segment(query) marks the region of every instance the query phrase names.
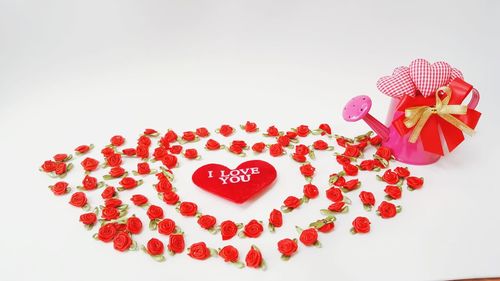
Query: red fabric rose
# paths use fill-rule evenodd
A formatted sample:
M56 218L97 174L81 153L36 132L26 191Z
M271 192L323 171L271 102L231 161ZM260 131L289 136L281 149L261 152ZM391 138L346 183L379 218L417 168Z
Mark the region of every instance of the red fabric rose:
M243 153L243 147L237 144L235 145L236 144L231 144L229 148L229 151L235 154L239 154Z
M160 221L157 226L158 231L160 234L169 235L175 232L176 228L176 223L172 220L168 218L167 218Z
M399 178L398 174L394 172L390 169L389 169L385 171L382 177L382 178L386 183L391 184L395 184L399 182Z
M330 135L332 134L331 127L327 124L324 123L319 125L319 129L323 131L322 133L321 131L321 135L327 134Z
M161 207L154 205L150 205L147 211L147 213L148 217L152 220L157 219L162 219L164 215L163 210Z
M300 171L303 176L308 177L312 177L314 175L315 169L311 164L305 164L300 167Z
M424 181L423 178L415 177L411 176L406 178L408 187L409 187L412 189L420 189L423 185Z
M328 206L328 210L332 212L340 213L344 211L346 207L346 206L345 202L342 201L338 201Z
M130 189L135 188L138 184L138 182L133 178L129 177L125 177L118 183L125 189Z
M261 142L257 142L259 143L255 143L252 147L252 150L258 153L262 153L266 147L265 143Z
M375 198L372 192L361 191L359 195L360 200L361 200L364 205L369 205L371 206L375 205Z
M321 140L318 140L313 143L313 145L314 149L319 150L327 150L329 147L327 143L325 141Z
M182 202L179 206L179 212L184 216L195 216L197 212L198 208L196 204L191 202Z
M319 194L319 190L318 189L315 185L311 184L305 184L303 190L304 196L305 196L310 199L316 198Z
M277 139L277 143L281 145L283 147L287 147L290 143L290 138L289 138L286 136L279 136Z
M376 155L388 161L389 160L391 159L392 155L391 149L390 148L381 146L377 150Z
M217 150L221 148L221 147L220 143L212 139L209 139L206 144L205 147L206 149L211 150Z
M334 223L332 222L330 222L325 224L319 228L318 227L318 231L323 233L327 233L333 230L334 228Z
M109 223L100 227L97 237L98 239L104 242L110 242L113 240L117 233L117 224L115 223Z
M113 241L114 248L119 251L123 252L129 249L132 244L132 240L130 236L130 235L125 232L121 231L122 232L118 232Z
M229 262L233 263L237 262L239 257L239 253L237 249L233 246L229 245L225 246L219 251L219 256L223 258L225 262Z
M95 213L91 212L89 212L81 215L79 220L85 225L91 225L95 224L97 220L97 216Z
M215 226L216 222L216 218L210 215L203 215L198 218L197 222L200 226L201 227L205 229L211 229Z
M343 195L340 189L341 188L330 187L332 188L327 189L326 192L326 197L330 200L334 202L338 202L343 200Z
M159 240L155 238L153 238L149 240L147 244L147 251L150 255L154 256L158 256L163 254L164 252L164 247L163 243Z
M105 188L101 194L101 197L104 199L108 199L114 197L116 195L116 191L114 187L113 186L109 186Z
M117 219L120 215L119 211L114 207L106 207L102 209L101 216L104 219L108 221L111 220Z
M376 164L375 160L371 160L371 159L369 160L363 160L360 164L360 169L362 170L371 171L375 169L376 165Z
M96 170L98 166L99 163L100 162L92 158L88 157L81 162L81 164L84 170L89 172L92 171Z
M277 128L274 126L270 126L267 130L267 135L273 137L279 136L279 132Z
M147 128L146 130L145 128L144 135L153 135L153 136L158 134L159 133L155 130L150 128Z
M294 196L288 196L284 201L284 205L288 208L294 209L298 207L302 204L302 201L298 198Z
M175 192L171 191L167 192L166 191L163 195L163 200L166 204L170 205L174 205L179 201L179 197Z
M106 161L108 166L112 167L116 167L121 165L122 163L122 159L120 154L114 153L106 157Z
M210 257L211 256L210 249L209 250L204 242L197 242L199 243L195 243L190 246L188 255L193 258L196 259L200 260L204 260Z
M124 144L125 140L126 139L122 136L120 135L116 135L112 137L111 136L110 143L114 146L120 146Z
M186 149L184 153L184 156L188 159L196 159L198 157L198 153L196 149L192 148L193 149Z
M344 153L341 155L348 157L357 158L361 155L361 151L360 150L357 146L350 145L346 145L346 147Z
M358 179L355 179L347 181L341 186L345 189L349 191L351 191L357 189L360 185L361 184Z
M120 177L124 175L126 171L121 167L114 167L110 169L109 174L111 177L116 178Z
M144 146L149 147L151 144L151 139L147 136L143 135L139 137L137 143L140 146Z
M394 170L394 172L396 172L400 178L406 178L411 175L410 174L410 173L407 167L396 167Z
M133 216L127 219L126 229L132 234L139 234L142 230L143 225L141 220L137 217Z
M93 190L97 188L98 187L98 183L96 178L88 175L86 175L82 181L83 188L86 190Z
M183 133L182 139L188 142L193 141L196 139L196 135L195 133L191 131L188 131Z
M263 231L263 227L261 223L254 219L255 220L252 220L247 224L244 226L243 234L244 232L245 236L252 238L256 238L260 236Z
M272 226L277 227L281 227L283 223L282 215L281 211L277 210L278 209L273 209L270 214L269 218L269 222Z
M368 233L370 230L370 221L365 217L356 217L352 223L353 227L353 230L357 233Z
M196 129L196 135L198 135L200 137L208 137L210 134L208 130L204 127L199 127L201 128Z
M299 239L304 245L309 246L314 245L318 240L318 235L317 230L313 228L308 228L310 229L303 230L300 235Z
M77 207L84 207L87 203L87 199L85 193L81 192L75 192L71 197L71 198L69 203L74 206Z
M51 160L47 160L42 164L41 169L45 172L49 172L47 173L54 172L56 168L56 162L55 162Z
M57 154L53 156L54 161L59 162L63 162L67 160L68 160L68 154L60 153L62 154Z
M122 201L120 199L116 198L110 198L105 200L105 207L111 207L116 208L122 205Z
M343 166L343 170L345 171L346 175L351 176L356 176L358 173L358 167L349 163Z
M184 251L185 247L185 242L183 234L171 234L169 237L169 242L167 246L168 248L171 252L176 254L181 253Z
M393 204L386 201L383 201L379 206L377 210L378 210L379 215L383 218L391 218L395 216L397 212L396 206Z
M401 189L397 186L391 185L387 185L384 191L390 198L395 199L400 199L402 195L402 193Z
M222 125L219 129L219 133L224 136L227 137L234 133L234 128L230 127L232 126L226 125Z
M336 157L336 161L341 165L343 166L349 164L350 164L351 160L350 158L340 155L337 155Z
M247 254L245 260L247 267L255 268L259 268L262 266L262 262L263 260L262 255L259 249L255 246L251 246L251 248Z
M142 175L146 175L150 173L151 171L149 164L146 162L142 162L137 164L137 170L138 174Z
M257 132L258 130L256 123L248 121L247 121L245 125L243 127L245 131L249 133L253 132Z
M269 151L270 155L274 157L282 156L284 152L284 151L281 145L279 144L272 144L271 146L270 144Z
M139 194L135 194L137 195L133 195L130 200L132 201L134 205L138 206L142 206L148 203L148 201L147 197L144 196Z
M169 169L171 169L177 166L178 161L176 156L174 155L168 154L161 160L163 164L164 165Z
M142 159L147 159L149 156L149 147L145 145L138 145L136 148L136 153L137 157L141 158Z
M293 153L292 155L292 159L300 163L303 163L307 161L306 156L301 154Z
M68 183L63 181L60 181L51 186L51 189L55 196L56 195L62 195L66 194L69 190L68 185Z
M297 251L298 247L297 243L293 240L288 238L287 238L280 240L278 243L278 251L283 255L289 257L295 253Z
M89 151L92 148L88 145L81 145L76 148L75 147L75 151L79 154L83 154Z
M228 240L235 236L238 230L238 226L233 222L229 220L225 220L227 221L222 222L220 226L220 230L222 238L222 240Z
M123 149L122 152L124 155L131 157L136 155L136 153L137 153L135 148L126 148L128 149Z
M298 136L303 137L307 137L305 136L309 135L310 131L309 127L306 125L302 125L298 127L297 126L296 132Z
M295 153L299 155L304 155L304 156L308 154L310 152L309 148L306 145L300 144L296 146L295 147Z

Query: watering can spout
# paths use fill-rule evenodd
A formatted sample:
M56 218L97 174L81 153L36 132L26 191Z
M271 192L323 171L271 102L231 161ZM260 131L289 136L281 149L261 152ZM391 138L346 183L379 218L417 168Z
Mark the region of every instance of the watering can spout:
M371 98L365 95L361 95L353 98L344 106L343 113L343 117L345 121L352 122L357 121L361 119L367 123L373 130L377 134L381 137L383 141L387 141L389 137L389 128L388 128L369 113L372 103Z

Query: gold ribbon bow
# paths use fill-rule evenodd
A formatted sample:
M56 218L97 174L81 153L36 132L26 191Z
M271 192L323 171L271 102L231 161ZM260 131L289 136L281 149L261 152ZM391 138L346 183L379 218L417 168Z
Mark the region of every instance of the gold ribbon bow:
M474 130L452 115L451 114L463 115L467 113L467 105L448 105L452 92L451 88L446 86L439 88L436 92L436 102L435 106L418 106L405 109L405 116L404 123L407 128L414 128L408 142L415 143L420 135L421 131L432 114L437 114L442 118L450 123L468 135L473 135ZM441 100L439 96L442 91L447 95Z

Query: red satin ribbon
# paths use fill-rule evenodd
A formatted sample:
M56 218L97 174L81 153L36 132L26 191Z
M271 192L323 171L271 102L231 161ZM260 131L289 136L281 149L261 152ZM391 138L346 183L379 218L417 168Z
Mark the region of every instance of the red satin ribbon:
M422 142L425 151L441 155L444 155L442 143L441 144L440 131L446 142L449 152L453 151L464 139L462 131L434 113L428 120L422 130L419 137ZM449 85L452 91L452 95L449 104L461 104L474 87L457 77ZM396 110L404 113L406 109L417 106L435 106L436 100L434 95L427 97L420 95L414 97L407 95L403 97ZM482 113L468 107L466 115L452 115L474 130ZM404 136L412 130L412 128L407 128L403 122L405 118L404 114L402 116L393 121L393 125L400 135Z

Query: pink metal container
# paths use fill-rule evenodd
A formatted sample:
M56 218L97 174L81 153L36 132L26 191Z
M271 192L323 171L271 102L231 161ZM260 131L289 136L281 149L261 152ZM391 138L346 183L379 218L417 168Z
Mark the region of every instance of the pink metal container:
M431 164L439 160L440 155L428 152L424 150L420 138L414 143L409 142L410 133L401 136L392 124L393 120L398 118L405 113L396 111L401 99L392 98L387 117L386 126L368 113L373 103L367 95L361 95L351 99L345 106L343 110L343 117L346 121L351 122L357 121L361 119L367 123L382 139L382 144L387 147L391 148L394 157L400 162L417 165L424 165ZM477 105L479 101L479 92L473 88L471 100L467 106L473 110Z

